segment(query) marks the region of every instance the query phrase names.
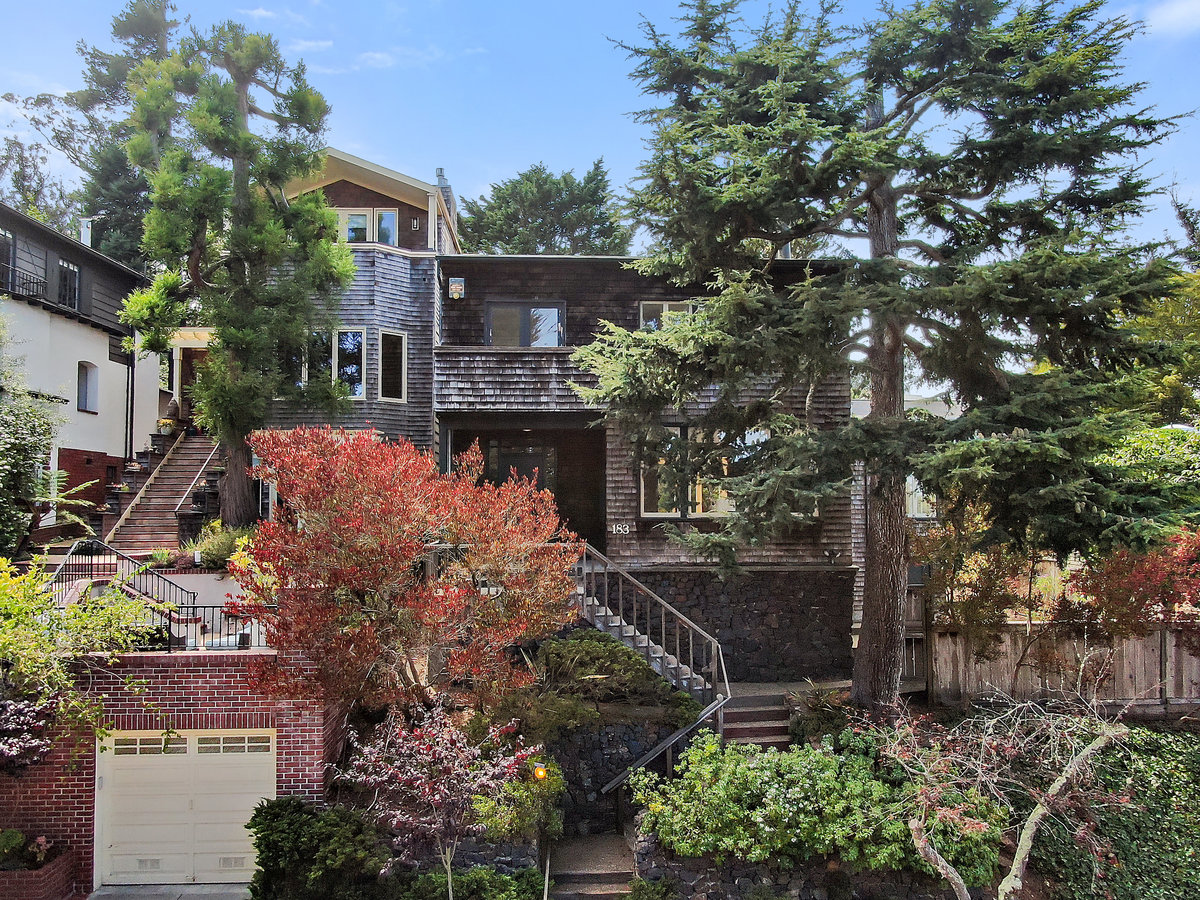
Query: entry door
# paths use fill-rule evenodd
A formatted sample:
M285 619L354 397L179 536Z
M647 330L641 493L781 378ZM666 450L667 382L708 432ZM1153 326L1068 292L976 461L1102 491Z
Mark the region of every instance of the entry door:
M96 873L99 884L235 883L249 881L255 868L255 856L246 825L255 806L264 798L275 798L276 752L274 730L182 731L166 738L159 732L118 732L107 739L97 762Z

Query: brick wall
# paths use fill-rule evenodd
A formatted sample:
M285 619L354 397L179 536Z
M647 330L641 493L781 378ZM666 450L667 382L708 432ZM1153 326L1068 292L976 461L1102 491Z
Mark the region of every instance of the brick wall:
M213 729L276 728L277 795L296 795L313 802L323 798L327 752L340 742L338 720L330 721L322 702L315 700L272 700L253 689L249 678L253 666L272 662L273 651L210 652L129 654L110 667L99 666L80 676L90 693L102 698L112 730ZM0 825L45 835L76 851L76 886L86 891L92 887L95 817L96 749L91 737L76 741L60 734L49 757L17 778L0 778ZM123 679L127 677L143 682L146 690L139 695L125 689Z
M58 452L58 468L68 472L67 487L74 487L92 481L97 482L78 495L101 508L105 506L105 485L109 483L108 468L112 467L115 471L115 481L119 481L123 472L124 459L99 452L70 448L60 448Z

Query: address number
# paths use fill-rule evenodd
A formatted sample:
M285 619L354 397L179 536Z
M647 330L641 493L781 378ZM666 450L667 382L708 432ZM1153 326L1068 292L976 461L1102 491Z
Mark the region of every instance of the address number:
M615 523L610 525L610 534L627 535L631 533L631 526L627 523Z

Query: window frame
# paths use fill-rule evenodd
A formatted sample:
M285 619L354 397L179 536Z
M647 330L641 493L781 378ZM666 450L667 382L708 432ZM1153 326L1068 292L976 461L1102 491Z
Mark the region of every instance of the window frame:
M561 348L565 346L565 321L566 317L565 302L561 300L530 300L499 299L485 301L485 345L491 347L540 350ZM502 308L517 308L521 313L519 328L519 344L493 344L493 316L495 311ZM557 345L532 345L532 323L531 312L536 309L555 309L558 316L557 329Z
M99 413L99 369L96 364L80 359L77 364L77 411L95 415Z
M690 301L643 300L638 303L639 322L638 330L659 330L666 316L670 314L690 314L694 309L694 304ZM648 305L654 305L663 307L662 318L658 320L660 324L654 328L648 328L645 310ZM684 307L681 309L673 309L669 307Z
M350 245L375 244L392 247L399 247L399 224L401 220L398 206L390 207L338 207L338 237L340 242ZM365 239L361 241L353 241L349 239L349 220L352 215L365 215L366 219ZM394 229L393 240L389 242L379 241L379 216L390 212L394 217Z
M360 365L361 393L348 395L351 401L362 401L367 399L368 344L367 339L368 330L364 327L352 328L336 328L331 335L331 374L334 384L341 380L339 376L340 352L340 335L345 334L358 333L361 337L361 361Z
M79 265L68 260L59 258L58 266L57 304L61 306L79 312L81 305L82 284L81 271ZM64 286L73 283L73 302L64 301Z
M656 510L648 510L647 503L646 476L651 467L644 461L639 468L638 480L639 490L639 518L648 519L685 521L690 520L714 520L728 516L733 510L733 506L725 490L719 490L717 504L728 503L728 509L714 508L711 512L703 508L703 494L705 479L698 475L688 481L687 498L675 498L677 505L681 499L686 502L668 511ZM686 441L689 427L684 425L664 426ZM660 458L659 467L665 462Z
M382 402L395 403L407 403L409 394L408 374L409 354L409 337L407 332L389 329L381 328L379 332L378 377L378 400ZM384 366L385 362L384 341L385 336L399 337L402 343L401 358L401 397L384 396Z

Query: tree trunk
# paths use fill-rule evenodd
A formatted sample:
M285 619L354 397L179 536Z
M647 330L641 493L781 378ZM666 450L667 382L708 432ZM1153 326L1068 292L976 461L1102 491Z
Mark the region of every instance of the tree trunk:
M228 528L244 527L253 524L258 517L252 489L252 480L250 473L253 456L245 437L223 440L227 459L226 470L220 485L220 503L222 525Z
M906 474L884 460L868 460L865 476L866 527L866 550L862 622L854 663L851 698L856 704L874 709L890 707L898 703L903 657L903 612L907 583ZM897 422L904 417L904 322L889 312L875 314L871 326L868 360L871 371L871 419ZM877 177L869 200L867 220L873 258L895 258L899 249L896 197L885 177Z

